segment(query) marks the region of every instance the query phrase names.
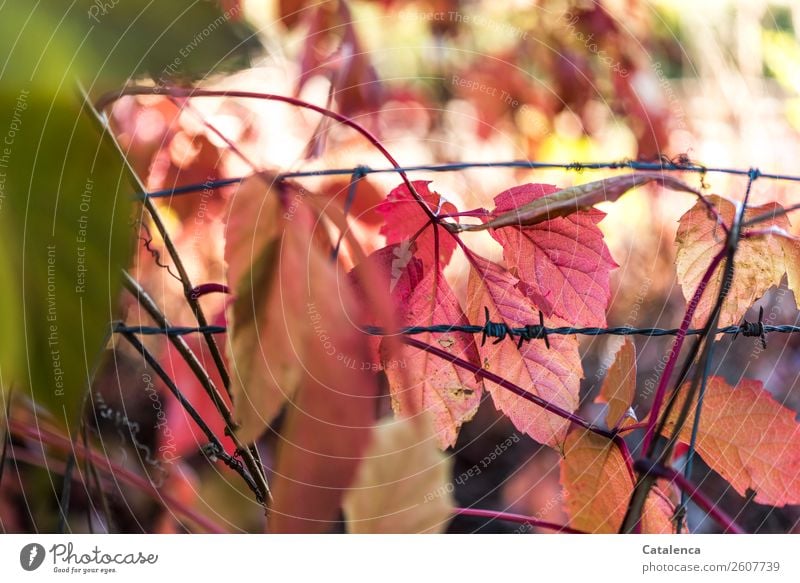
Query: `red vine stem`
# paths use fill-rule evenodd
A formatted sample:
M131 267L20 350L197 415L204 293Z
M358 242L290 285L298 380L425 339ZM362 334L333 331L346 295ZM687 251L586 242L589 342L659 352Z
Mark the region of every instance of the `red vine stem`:
M684 476L680 473L671 468L662 466L658 464L651 465L651 461L641 460L635 465L638 470L655 475L659 477L667 479L676 484L681 491L685 492L694 503L703 510L724 528L724 531L736 534L745 534L745 531L737 523L715 504L708 499L699 489Z
M560 532L572 534L588 534L583 531L578 530L565 525L558 524L519 514L499 511L469 508L456 508L453 513L456 515L486 518L494 520L502 520L535 527L544 528Z
M79 443L74 443L65 437L41 427L34 429L17 420L9 419L8 426L10 431L38 442L55 448L63 452L72 452L78 457L84 459L88 458L95 466L108 474L135 489L147 492L155 500L165 504L210 533L221 534L227 532L216 523L197 513L191 508L169 494L161 492L148 480L111 461L108 457L101 455Z
M404 336L400 340L405 343L437 356L498 385L522 398L531 402L554 414L567 420L576 425L583 427L608 439L615 440L615 435L611 432L593 425L579 416L563 409L509 381L468 361L462 359L443 350L412 337Z
M662 373L652 404L642 448L642 452L648 452L654 435L660 412L667 390L668 385L693 316L699 302L720 263L727 253L727 248L723 248L712 260L697 287L687 308L669 354L669 358Z
M119 90L109 92L102 95L95 103L95 107L101 111L123 96L148 95L164 95L176 98L224 97L278 101L302 108L311 110L345 125L356 131L369 141L381 153L400 175L411 194L423 209L431 222L438 223L439 220L414 188L406 173L395 159L381 143L379 139L364 127L350 118L326 108L295 98L281 95L237 90L214 90L197 88L150 86L144 86L132 85Z

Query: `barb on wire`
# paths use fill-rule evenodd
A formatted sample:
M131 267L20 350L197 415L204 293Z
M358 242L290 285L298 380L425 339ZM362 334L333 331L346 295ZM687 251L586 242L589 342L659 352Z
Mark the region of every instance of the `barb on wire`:
M397 334L416 335L426 333L447 333L458 332L482 334L482 344L489 338L496 338L495 344L507 338L518 338L519 346L524 341L543 339L549 349L548 335L585 335L590 336L611 335L628 336L637 335L654 337L665 336L674 336L679 334L680 328L665 329L659 328L635 328L626 326L605 328L593 327L546 327L540 311L540 323L521 327L512 327L503 322L493 322L489 320L488 309L485 308L486 320L485 325L460 325L442 324L427 326L412 326L390 331L374 326L368 326L363 329L367 334L378 336ZM766 346L766 336L767 332L792 333L800 332L800 325L770 325L762 322L763 308L761 308L758 322L743 321L741 325L730 325L713 330L713 334L733 334L734 338L740 334L746 337L757 337L761 339L763 346ZM687 329L685 335L699 335L703 333L703 329Z

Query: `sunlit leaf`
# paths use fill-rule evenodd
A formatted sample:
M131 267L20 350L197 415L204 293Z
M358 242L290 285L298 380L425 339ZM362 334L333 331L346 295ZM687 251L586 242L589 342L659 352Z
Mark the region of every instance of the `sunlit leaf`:
M565 457L561 465L561 482L566 494L565 506L570 518L569 526L590 533L617 533L622 525L634 485L633 476L617 446L609 439L583 428L575 428L567 437L564 448ZM660 490L654 488L646 500L642 518L642 533L668 533L673 531L670 520L675 507Z
M387 351L382 366L388 377L393 397L392 401L395 412L399 415L425 411L432 413L438 441L443 448L455 445L460 426L473 417L479 405L482 394L482 383L473 373L466 371L450 362L413 347L405 345L393 353ZM411 294L407 304L403 306L406 326L429 326L445 322L457 325L466 325L466 319L454 294L440 272L429 271ZM455 332L443 334L426 333L416 336L420 341L434 345L459 358L478 364L479 360L473 337L469 334ZM402 411L404 403L411 411Z
M519 347L514 340L506 339L498 343L490 341L478 348L483 368L495 373L551 403L571 413L577 408L579 387L582 371L576 337L566 336L551 336L549 350L542 340L534 340ZM476 257L469 279L467 297L467 314L470 322L483 322L486 307L492 322L503 322L512 327L521 327L538 322L538 314L516 286L519 281L497 264ZM488 387L497 408L505 413L517 428L542 443L555 448L560 448L569 425L568 421L505 389L489 383ZM567 324L553 316L547 324L558 326Z
M548 315L554 314L575 326L606 326L606 311L610 297L609 272L616 267L597 224L606 215L598 210L575 212L565 218L557 218L524 228L492 229L491 234L503 247L503 256L510 269L526 286L526 292L535 296L537 305ZM495 197L495 215L530 203L557 191L557 187L541 184L525 184L507 190Z
M614 428L631 424L636 422L636 417L633 411L632 406L636 391L636 357L635 346L627 337L616 355L613 363L608 370L599 394L598 401L607 403L606 421L608 428Z
M371 446L366 453L356 479L344 498L344 509L348 532L353 533L438 533L444 531L452 515L454 504L448 485L451 471L449 458L439 450L431 419L427 414L416 418L400 418L383 422L376 428Z
M719 326L726 326L740 323L745 313L770 287L779 285L784 274L787 270L783 239L774 234L740 239L735 257L733 278L719 316ZM676 239L677 251L676 259L677 277L687 301L692 298L695 291L714 256L724 248L726 236L723 230L709 214L706 206L699 202L681 217ZM692 325L698 327L703 326L713 310L722 283L723 269L720 264L695 309ZM716 207L722 220L728 225L732 224L736 211L733 203L719 196L713 195L706 198ZM764 205L748 208L744 214L744 220L778 211L781 207L773 202ZM758 230L774 226L788 231L789 225L786 215L781 215L753 227ZM745 234L753 229L744 229Z
M730 387L723 378L711 376L708 380L697 437L697 451L709 467L718 473L743 497L750 489L755 493L755 502L777 506L800 503L800 426L795 419L795 412L775 401L758 380L742 379L736 387ZM671 434L689 388L688 382L682 388L665 428L665 434ZM689 444L694 420L694 406L680 434L681 441Z

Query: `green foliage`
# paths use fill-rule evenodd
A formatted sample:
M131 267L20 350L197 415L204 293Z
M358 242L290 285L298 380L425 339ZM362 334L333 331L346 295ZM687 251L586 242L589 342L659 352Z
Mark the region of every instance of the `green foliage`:
M0 92L0 187L3 193L0 220L5 236L4 258L0 261L0 313L5 329L0 360L0 381L5 388L12 385L29 388L36 401L61 417L75 418L89 371L115 313L119 269L127 263L129 231L127 224L130 190L124 164L108 137L102 137L76 90L76 77L96 90L112 89L132 76L148 74L163 82L202 76L228 62L242 65L242 39L235 29L236 10L222 13L215 2L130 2L81 0L71 5L52 0L36 3L5 3L0 10L0 52L6 56Z
M36 402L67 422L74 420L83 396L89 370L113 319L117 300L119 271L127 262L130 235L128 209L132 193L122 159L107 136L102 136L88 111L83 110L74 75L85 70L72 49L80 44L68 28L59 28L45 9L29 13L30 8L12 5L0 11L2 38L0 48L10 64L3 73L0 94L0 166L3 200L0 216L4 229L4 256L0 286L4 315L3 384L29 391Z

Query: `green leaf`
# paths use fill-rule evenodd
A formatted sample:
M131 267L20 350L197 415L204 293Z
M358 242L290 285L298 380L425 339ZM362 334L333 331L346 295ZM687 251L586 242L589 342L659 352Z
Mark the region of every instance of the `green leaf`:
M60 26L45 9L7 2L0 11L0 50L10 65L0 72L0 168L2 187L0 218L4 227L4 265L0 266L2 314L18 315L21 327L4 322L3 368L3 385L28 390L35 401L69 424L74 420L82 400L89 370L115 317L120 268L127 264L130 234L128 215L131 194L124 163L107 135L102 133L76 91L75 74L86 71L74 54L81 41L66 25Z

